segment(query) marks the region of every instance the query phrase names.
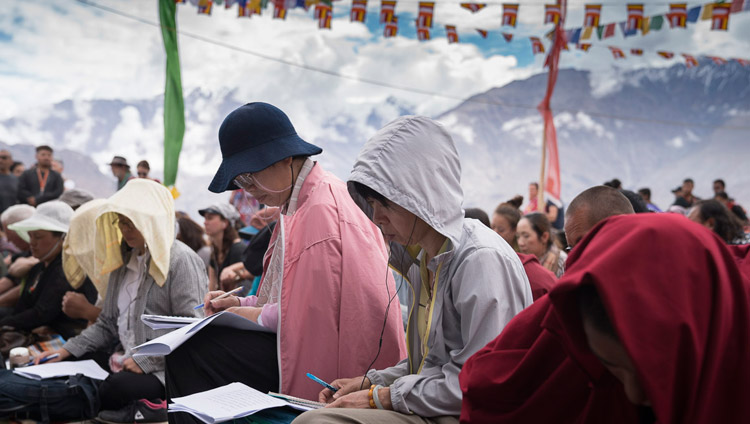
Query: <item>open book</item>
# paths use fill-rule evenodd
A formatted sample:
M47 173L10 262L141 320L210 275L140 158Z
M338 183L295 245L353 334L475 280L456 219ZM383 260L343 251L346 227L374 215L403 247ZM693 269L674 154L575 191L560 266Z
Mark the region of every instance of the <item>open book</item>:
M180 328L201 320L203 318L193 317L181 317L157 315L143 314L141 317L142 322L154 330L163 329Z
M305 406L290 402L277 397L269 396L241 383L236 382L218 388L182 397L172 399L173 403L168 405L168 412L188 412L206 423L212 424L248 416L265 409L288 406L301 411L305 411L323 406L315 402L309 402L316 405Z
M245 330L251 330L265 332L272 332L271 330L245 318L239 315L225 311L223 311L208 317L204 318L191 324L182 327L169 333L133 348L133 356L166 356L204 328L211 325L216 326L227 327Z

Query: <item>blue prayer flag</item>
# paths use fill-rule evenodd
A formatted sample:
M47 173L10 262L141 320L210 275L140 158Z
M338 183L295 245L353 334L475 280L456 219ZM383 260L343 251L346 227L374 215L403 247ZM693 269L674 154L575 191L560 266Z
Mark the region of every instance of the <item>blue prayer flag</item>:
M687 22L693 23L697 22L698 18L699 18L701 9L701 6L697 6L688 10L687 17Z

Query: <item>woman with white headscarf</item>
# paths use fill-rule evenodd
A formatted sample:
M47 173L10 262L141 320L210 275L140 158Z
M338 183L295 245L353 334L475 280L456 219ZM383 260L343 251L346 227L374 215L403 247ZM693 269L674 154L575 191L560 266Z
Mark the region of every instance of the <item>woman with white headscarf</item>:
M59 357L50 361L80 358L119 344L119 349L110 357L109 364L113 373L98 387L101 406L100 419L106 422L133 422L136 416L144 417L137 422L166 421L166 406L161 400L165 398L164 381L164 363L162 357L131 357L131 348L164 334L169 330L153 330L141 322L142 313L175 316L198 316L199 312L193 308L201 302L207 290L208 282L203 262L192 249L175 239L175 216L172 196L164 186L146 179L138 179L131 181L102 205L98 212L95 224L94 276L109 275L103 308L96 322L55 352L49 352L39 358L58 352ZM75 260L86 269L86 263L79 254ZM144 399L160 399L156 402L149 402Z

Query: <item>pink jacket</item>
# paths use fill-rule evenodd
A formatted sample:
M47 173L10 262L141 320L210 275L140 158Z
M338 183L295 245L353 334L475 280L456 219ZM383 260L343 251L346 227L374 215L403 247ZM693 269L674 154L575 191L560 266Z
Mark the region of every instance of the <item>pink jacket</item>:
M284 217L286 236L284 275L280 299L281 315L278 331L278 353L280 361L280 392L299 397L316 400L322 387L305 376L309 372L326 381L363 375L371 368L380 369L394 365L406 356L404 333L398 298L394 297L389 311L380 354L374 365L370 366L376 354L389 296L395 296L395 284L390 270L387 266L387 255L381 233L352 200L344 183L315 164L300 190L297 211L293 216ZM277 224L269 246L273 245L280 229ZM265 256L264 269L268 267L271 254L270 250Z

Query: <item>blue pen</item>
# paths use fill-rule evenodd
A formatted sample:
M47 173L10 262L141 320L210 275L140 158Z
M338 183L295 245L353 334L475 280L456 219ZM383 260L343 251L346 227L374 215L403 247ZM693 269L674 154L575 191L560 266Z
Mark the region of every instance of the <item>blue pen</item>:
M38 364L42 364L52 359L59 357L59 354L57 353L51 355L41 359ZM34 363L34 359L27 364L27 366L35 364Z
M242 286L235 288L235 289L225 293L211 300L216 300L225 298L238 292L239 292L245 288ZM206 307L205 306L205 304L201 304L193 308L195 310Z
M327 388L333 392L335 393L338 389L337 389L328 383L315 376L310 373L306 373L307 377Z

